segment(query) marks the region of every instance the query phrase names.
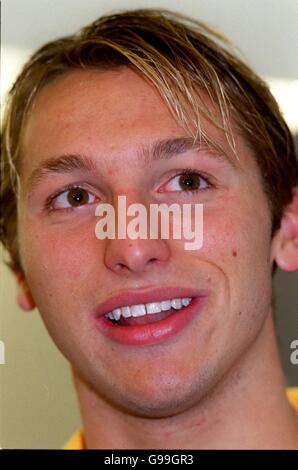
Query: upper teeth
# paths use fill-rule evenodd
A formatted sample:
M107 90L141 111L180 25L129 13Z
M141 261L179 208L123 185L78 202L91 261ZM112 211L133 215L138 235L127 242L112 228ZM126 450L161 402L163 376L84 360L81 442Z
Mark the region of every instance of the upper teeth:
M167 300L159 302L152 302L150 303L126 306L114 309L113 311L106 314L109 319L118 321L122 315L125 318L142 316L148 314L153 314L169 310L172 308L178 310L189 305L192 299L187 297L185 298L176 298L171 300Z

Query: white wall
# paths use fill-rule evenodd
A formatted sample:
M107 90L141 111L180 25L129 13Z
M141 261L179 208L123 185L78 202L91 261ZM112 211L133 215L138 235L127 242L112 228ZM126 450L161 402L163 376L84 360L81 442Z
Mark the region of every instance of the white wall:
M35 48L47 41L73 32L102 14L117 9L145 7L156 7L173 9L206 20L230 37L243 53L247 61L265 78L269 81L288 122L293 131L298 132L298 107L293 104L298 101L298 64L297 55L298 33L298 0L292 0L177 0L83 0L15 0L2 0L2 46L1 63L2 67L1 82L1 101L21 64Z
M71 0L2 0L2 36L3 44L31 49L51 38L69 33L102 14L118 8L157 7L163 7L177 10L209 21L228 34L244 52L251 63L262 75L289 78L298 78L297 46L298 42L298 4L297 0L162 0Z

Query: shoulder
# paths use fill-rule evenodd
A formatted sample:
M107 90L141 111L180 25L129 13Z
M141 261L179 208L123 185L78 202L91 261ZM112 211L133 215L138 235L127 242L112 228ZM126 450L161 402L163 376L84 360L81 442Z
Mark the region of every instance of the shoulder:
M84 443L83 431L79 431L72 436L64 446L63 449L66 450L83 450L85 446Z
M287 394L289 402L295 407L298 412L298 387L289 387L287 390Z

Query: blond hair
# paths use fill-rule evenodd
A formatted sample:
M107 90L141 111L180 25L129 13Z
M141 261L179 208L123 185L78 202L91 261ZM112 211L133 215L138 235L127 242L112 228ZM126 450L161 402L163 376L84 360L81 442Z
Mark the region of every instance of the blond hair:
M203 139L208 145L217 147L216 143L211 141L202 124L202 117L223 129L232 151L237 156L233 138L232 125L240 131L251 149L259 167L272 216L272 234L279 226L283 210L292 198L292 189L298 182L298 168L292 136L267 85L237 56L226 39L202 22L168 10L150 9L137 9L103 16L74 35L50 42L39 49L26 64L9 93L3 121L1 145L1 195L2 199L1 238L10 255L9 265L17 273L22 271L17 242L17 187L19 163L21 158L22 134L26 119L40 89L53 79L71 70L96 68L110 70L125 67L131 67L140 72L156 87L175 118L193 136L194 140ZM220 122L211 108L220 109ZM206 94L214 106L206 106Z

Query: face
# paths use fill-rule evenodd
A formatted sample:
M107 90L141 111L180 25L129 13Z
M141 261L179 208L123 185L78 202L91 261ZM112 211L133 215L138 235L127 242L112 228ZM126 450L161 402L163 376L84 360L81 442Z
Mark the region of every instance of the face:
M52 338L80 375L96 392L98 396L131 413L156 417L178 412L192 406L209 391L254 342L270 309L271 293L270 214L254 158L241 137L235 134L238 158L232 163L203 148L175 152L168 158L150 159L150 150L157 141L187 137L185 130L174 119L156 90L132 70L125 69L117 71L75 71L57 79L41 91L27 123L24 135L21 174L21 192L18 221L20 253L29 289ZM95 235L96 218L95 209L100 202L113 204L117 213L117 199L118 195L126 195L126 204L141 203L149 210L150 204L203 204L203 246L196 250L184 250L184 239L109 239L99 240ZM194 298L192 305L165 318L150 316L150 326L137 324L121 326L127 330L122 336L110 320L98 313L120 306L146 303L181 296ZM36 177L37 169L47 161L65 155L88 157L89 168L79 165L42 172ZM205 123L209 136L231 154L230 149L222 132ZM189 169L191 185L187 192L182 173ZM141 156L140 149L148 149Z

